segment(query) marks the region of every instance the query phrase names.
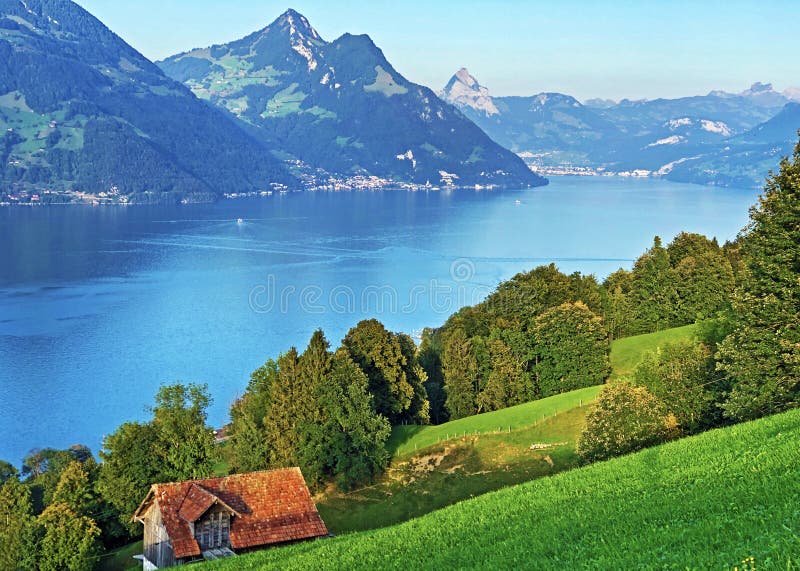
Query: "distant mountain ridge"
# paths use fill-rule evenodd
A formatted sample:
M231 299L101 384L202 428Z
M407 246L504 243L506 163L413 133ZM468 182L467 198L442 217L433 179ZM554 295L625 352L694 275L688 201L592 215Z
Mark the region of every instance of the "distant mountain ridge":
M706 96L635 101L589 100L584 105L568 95L553 93L542 93L527 97L495 97L462 67L438 95L458 108L497 141L516 152L535 168L543 173L596 174L613 172L627 174L663 176L671 179L704 184L757 186L763 183L764 172L777 165L780 155L790 153L799 125L792 112L781 110L792 104L789 98L800 94L790 89L778 94L770 84L755 83L748 89L736 94L714 90ZM757 146L747 137L750 132L761 132L761 141Z
M86 11L70 0L0 0L0 181L7 192L38 192L45 202L51 192L71 190L92 195L98 199L144 201L210 201L226 192L247 192L298 184L264 143L245 133L232 119L198 100L187 88L165 76L159 68L137 52Z
M157 63L168 75L189 87L196 95L240 118L252 135L281 149L281 157L295 167L295 173L311 186L392 185L471 186L476 185L537 186L547 182L531 171L519 158L495 142L457 110L440 100L430 89L411 83L396 71L368 36L344 35L331 42L324 41L303 15L290 9L266 27L239 40L173 56Z

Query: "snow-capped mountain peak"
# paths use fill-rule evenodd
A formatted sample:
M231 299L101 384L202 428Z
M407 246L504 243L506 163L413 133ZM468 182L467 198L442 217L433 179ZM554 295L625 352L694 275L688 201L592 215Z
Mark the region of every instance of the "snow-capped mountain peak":
M489 93L488 89L480 85L476 79L470 74L466 68L460 68L453 76L445 87L443 91L439 94L442 99L460 108L468 107L487 116L499 114L499 110L494 103Z

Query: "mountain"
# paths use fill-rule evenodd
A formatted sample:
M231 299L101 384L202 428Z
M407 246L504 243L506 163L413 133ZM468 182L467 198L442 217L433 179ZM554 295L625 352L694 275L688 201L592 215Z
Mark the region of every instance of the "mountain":
M411 83L396 71L368 36L346 34L331 42L325 41L302 15L290 9L266 27L239 40L173 56L157 63L166 74L186 85L201 98L239 118L251 134L282 150L284 160L294 165L298 175L311 186L352 186L367 183L388 186L403 183L464 186L480 185L535 186L547 183L512 153L497 144L458 111L442 101L428 88Z
M766 173L770 170L776 171L780 160L786 156L791 156L800 126L800 103L791 102L786 104L776 116L744 133L726 140L723 146L707 154L685 160L673 167L667 177L675 181L728 186L750 186L755 182L762 185Z
M67 0L0 0L0 183L0 194L40 193L42 201L51 200L60 193L101 195L105 199L128 201L210 201L225 192L247 192L266 189L275 184L297 184L264 143L245 133L233 119L196 98L188 89L173 80L74 2Z
M588 154L605 140L619 135L617 127L594 110L583 105L571 96L557 93L542 93L528 97L492 97L487 88L483 86L463 67L452 78L439 94L442 99L454 105L500 144L528 158L534 158L547 164L556 164L566 160L573 164L589 162Z
M777 165L779 155L797 135L784 136L800 127L789 111L780 111L788 101L787 95L776 92L770 84L756 83L740 93L712 92L707 95L672 99L610 101L599 99L588 100L585 106L569 95L554 93L542 93L528 97L495 97L462 67L438 95L459 109L498 142L516 152L542 173L562 174L633 173L717 185L760 185L763 181L762 173ZM758 129L776 134L774 140L762 141L759 146L750 139ZM754 163L751 169L745 165L748 160Z

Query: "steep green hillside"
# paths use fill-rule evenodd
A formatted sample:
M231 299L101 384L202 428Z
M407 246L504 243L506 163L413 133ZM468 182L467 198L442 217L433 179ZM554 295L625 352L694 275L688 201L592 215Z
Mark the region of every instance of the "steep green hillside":
M756 569L796 569L800 564L800 446L800 411L795 411L707 433L469 500L398 526L246 555L206 565L206 569L269 569L548 568L557 569L597 568L733 569L751 558Z
M393 460L386 474L371 486L348 493L330 491L318 498L318 506L329 527L336 533L373 529L399 523L471 497L573 468L579 465L575 445L587 411L586 405L595 399L601 388L596 386L434 426L395 426L388 444ZM647 351L653 351L665 343L689 338L694 334L695 325L613 341L612 348L613 379L629 374Z
M594 386L500 410L465 418L434 426L398 426L394 428L387 446L393 454L404 455L451 438L455 438L476 433L503 432L528 427L560 412L564 412L589 403L594 400L602 386Z
M27 201L26 193L39 193L41 202L60 201L86 193L103 200L146 201L210 200L226 192L261 191L278 184L296 183L265 145L246 134L234 120L199 100L183 86L165 76L162 71L75 3L69 0L0 0L0 202L9 194L11 200Z

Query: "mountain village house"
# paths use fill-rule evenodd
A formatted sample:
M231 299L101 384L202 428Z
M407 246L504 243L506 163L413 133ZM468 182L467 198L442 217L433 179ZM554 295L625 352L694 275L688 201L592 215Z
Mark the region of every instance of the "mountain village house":
M153 485L134 515L133 520L144 524L144 552L142 556L145 571L178 565L205 559L215 559L261 548L327 536L328 531L318 512L299 468L264 471L198 480Z

